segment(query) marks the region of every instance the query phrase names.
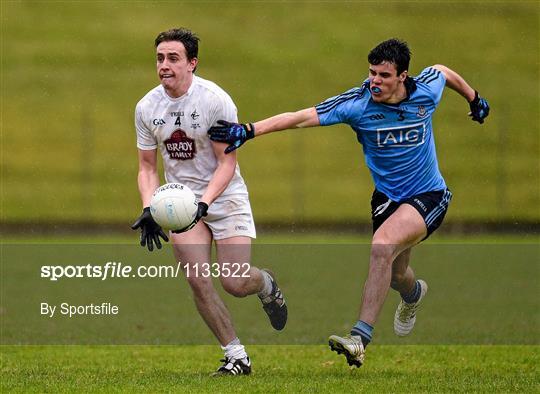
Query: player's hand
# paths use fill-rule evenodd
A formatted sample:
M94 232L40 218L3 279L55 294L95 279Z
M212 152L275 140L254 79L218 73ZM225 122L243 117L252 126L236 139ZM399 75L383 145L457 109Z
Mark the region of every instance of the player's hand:
M161 249L162 245L160 241L160 236L166 243L169 240L167 236L163 231L160 225L157 223L155 221L151 215L149 207L145 207L141 215L140 216L131 227L134 231L139 228L141 229L140 245L144 247L146 245L149 251L153 251L154 247L154 242L158 249Z
M252 123L244 124L233 123L223 120L218 120L218 126L211 127L208 131L211 140L218 142L222 142L229 143L229 146L225 149L225 153L227 154L235 150L245 143L248 140L254 138L255 129Z
M202 217L206 217L208 213L207 213L209 206L204 202L201 201L198 203L198 207L196 215L192 223L186 227L182 229L172 230L173 233L182 233L187 231L193 228L198 222Z
M469 103L470 107L470 111L468 115L472 118L473 121L477 121L481 124L483 123L485 118L488 116L490 109L489 105L486 99L480 97L478 91L475 91L475 98Z

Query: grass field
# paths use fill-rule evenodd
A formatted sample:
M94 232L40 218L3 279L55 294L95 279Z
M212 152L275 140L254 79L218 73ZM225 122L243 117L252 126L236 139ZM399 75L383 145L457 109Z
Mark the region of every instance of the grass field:
M91 278L64 278L54 281L40 277L41 266L103 264L110 261L136 267L175 265L169 244L161 251L150 253L140 247L133 238L131 244L63 243L4 243L2 249L2 294L3 298L2 341L8 344L211 344L214 340L195 311L189 288L183 278L110 278L106 280ZM431 290L424 309L429 318L410 338L399 340L392 334L392 317L399 296L391 292L382 313L376 335L378 344L537 344L540 324L539 282L531 279L539 277L540 267L537 263L540 255L538 240L531 239L526 243L505 243L503 238L497 243L483 243L480 237L474 243L425 243L416 248L411 261L418 275L429 282ZM274 237L272 243L256 243L252 249L252 264L267 267L277 273L293 313L286 330L277 334L269 329L256 298L238 299L225 294L227 304L235 319L239 335L251 344L319 344L331 333L347 331L354 320L367 270L369 244L340 242L338 237L331 238L325 243L297 239L297 243L282 243L287 237ZM63 317L47 318L38 314L41 302L59 306L62 302L77 305L107 302L119 305L121 313L117 316L67 318Z
M418 275L428 280L431 290L419 314L417 327L409 338L396 338L392 332L392 315L398 299L394 293L389 295L376 330L373 344L369 346L366 364L359 370L350 371L344 360L325 346L327 336L333 333L346 333L354 319L366 267L367 238L318 234L298 237L262 234L253 249L254 259L278 272L291 312L287 328L279 333L271 330L257 300L224 296L241 338L246 345L254 364L253 376L236 379L213 379L208 376L218 365L221 351L196 313L185 280L169 279L90 282L82 280L60 280L54 284L41 279L37 273L41 264L103 263L105 257L126 263L157 264L171 261L169 248L151 255L133 244L135 239L120 236L19 239L2 239L1 392L116 391L253 392L538 392L540 383L540 352L539 251L538 237L493 236L487 237L469 236L466 240L438 235L417 249L413 257L413 265ZM49 319L39 316L37 303L44 300L79 302L110 300L122 305L124 316L111 319Z
M366 53L380 41L396 35L409 41L413 54L410 73L417 74L426 66L441 62L461 72L492 104L491 116L482 127L467 118L468 105L455 92L446 92L434 120L440 168L455 196L447 220L540 220L539 161L540 153L538 118L539 2L416 2L124 2L2 1L2 111L2 219L12 221L44 220L109 222L132 220L140 210L135 178L137 169L133 114L135 103L156 84L152 42L157 33L172 26L187 25L202 36L198 75L215 81L229 92L238 106L240 120L251 121L277 113L312 106L361 82L367 75ZM238 157L250 191L257 221L369 221L368 200L373 187L353 132L345 125L271 135L246 145Z
M343 360L323 346L253 346L249 347L253 363L253 374L248 377L213 378L209 375L216 367L220 354L216 347L204 346L132 346L92 347L84 346L2 347L2 392L20 391L31 392L210 392L250 392L262 393L285 392L293 393L300 392L336 393L357 392L377 393L400 392L406 393L417 392L504 392L529 393L538 392L540 385L539 370L540 348L529 346L384 346L370 345L366 363L361 369L351 371Z

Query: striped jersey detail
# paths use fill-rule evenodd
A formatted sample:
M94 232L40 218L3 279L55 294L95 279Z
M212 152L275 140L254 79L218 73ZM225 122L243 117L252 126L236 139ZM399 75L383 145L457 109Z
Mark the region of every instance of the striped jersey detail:
M365 92L366 88L366 83L361 87L352 89L352 90L329 99L315 106L319 114L323 114L328 112L332 110L340 104L349 100L357 98L362 98Z
M440 77L440 71L437 70L433 68L429 68L428 70L423 72L418 76L413 79L418 83L423 83L428 84L433 81Z

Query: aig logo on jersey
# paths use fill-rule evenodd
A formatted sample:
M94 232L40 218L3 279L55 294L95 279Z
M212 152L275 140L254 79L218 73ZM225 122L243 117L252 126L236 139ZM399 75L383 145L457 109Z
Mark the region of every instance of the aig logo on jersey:
M194 158L196 153L196 148L195 141L187 136L185 132L181 129L177 129L172 133L170 138L164 141L165 147L171 159L182 160L190 160Z
M422 145L425 141L425 137L426 129L424 123L420 123L403 127L396 127L377 130L377 147L412 147Z

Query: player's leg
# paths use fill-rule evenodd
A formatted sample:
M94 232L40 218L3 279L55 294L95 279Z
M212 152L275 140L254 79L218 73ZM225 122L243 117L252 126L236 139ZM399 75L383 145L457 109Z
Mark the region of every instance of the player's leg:
M409 293L413 289L415 282L415 275L412 269L409 265L410 257L412 248L408 248L398 255L392 264L392 269L391 288L397 291L401 294L405 293Z
M247 236L236 236L233 237L216 240L217 258L220 265L221 274L220 279L224 289L229 293L237 297L243 297L253 294L257 294L260 299L273 327L277 330L283 329L286 323L288 314L287 307L285 300L272 272L265 269L260 269L250 264L251 258L251 238Z
M192 290L196 306L201 316L219 341L225 353L224 363L214 375L234 375L251 374L251 362L235 332L230 314L228 310L212 284L211 255L212 234L204 222L200 221L194 228L187 232L179 234L171 234L175 256L181 262L190 266L190 270L184 269L185 275ZM203 268L204 263L209 264Z
M428 289L427 283L420 279L415 281L414 274L409 266L409 255L400 256L393 263L392 287L400 292L401 298L400 302L397 307L394 318L394 332L399 336L404 336L409 334L412 330L415 324L417 311ZM427 228L426 238L441 225L452 197L451 191L447 190L429 192L414 196L407 200L407 204L409 204L415 208L423 218Z
M251 263L251 239L257 238L253 218L249 201L247 197L238 197L225 202L214 202L210 208L208 216L205 220L211 230L217 245L218 260L224 269L224 263L239 264ZM226 291L236 296L242 297L247 295L256 293L259 297L274 329L279 330L283 329L287 320L287 306L282 293L276 282L274 274L268 270L250 266L247 274L248 278L236 278L231 275L221 275L222 283Z
M402 204L382 223L373 236L368 277L365 284L362 299L362 304L359 319L351 331L351 336L345 337L334 335L329 338L329 342L331 349L345 355L349 364L358 367L363 364L365 348L371 340L373 327L378 317L391 284L392 274L392 264L399 255L423 239L427 232L425 223L422 217L415 208L407 204Z
M394 332L399 336L404 336L410 333L414 326L416 319L416 314L423 298L427 292L428 287L425 281L416 279L414 273L409 264L411 247L400 254L394 261L392 265L392 274L391 287L400 293L401 299L397 307L394 318Z
M230 238L215 240L216 244L217 260L220 265L220 273L219 278L225 291L236 297L243 297L260 292L263 288L264 284L264 279L260 270L250 264L251 258L251 238L246 236L236 236Z
M392 277L392 268L394 260L402 253L422 240L427 235L427 229L423 218L414 207L408 204L402 204L378 229L373 236L368 277L364 288L360 319L370 325L374 325L377 320L390 286Z
M177 261L181 261L183 267L188 263L190 270L184 269L184 273L193 293L195 303L198 311L205 322L223 347L235 339L236 335L229 312L213 286L211 275L204 277L202 276L203 264L210 264L212 236L208 227L201 220L194 228L187 232L179 234L175 234L171 233L171 239L175 256Z

